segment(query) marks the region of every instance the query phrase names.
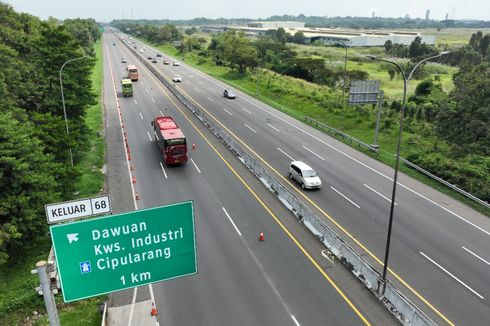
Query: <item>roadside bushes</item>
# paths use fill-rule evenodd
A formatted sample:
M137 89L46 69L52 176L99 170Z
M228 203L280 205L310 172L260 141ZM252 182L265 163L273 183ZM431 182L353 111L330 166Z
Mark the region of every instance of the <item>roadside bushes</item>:
M463 158L457 160L445 157L440 153L435 152L431 153L412 152L405 157L413 163L418 165L430 172L453 184L485 201L490 201L490 190L488 186L490 183L490 157L478 155L469 155Z

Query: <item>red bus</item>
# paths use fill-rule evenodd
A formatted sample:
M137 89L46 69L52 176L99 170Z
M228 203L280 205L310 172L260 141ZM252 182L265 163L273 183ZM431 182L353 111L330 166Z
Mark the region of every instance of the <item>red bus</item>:
M127 73L127 77L133 81L137 81L139 78L138 71L136 67L137 66L132 65L128 65L126 69Z
M157 116L151 123L154 129L155 138L159 147L163 160L167 164L178 164L187 162L188 157L186 141L186 137L173 119L168 116Z

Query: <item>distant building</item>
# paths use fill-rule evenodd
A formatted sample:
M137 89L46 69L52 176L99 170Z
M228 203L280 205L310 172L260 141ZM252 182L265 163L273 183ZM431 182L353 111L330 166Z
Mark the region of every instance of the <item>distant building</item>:
M305 24L304 22L288 21L276 21L278 22L270 21L263 21L265 22L259 21L261 22L251 22L247 23L247 26L253 28L275 29L281 28L288 29L304 28Z
M430 10L429 9L426 11L426 15L425 20L430 20Z
M236 26L202 26L201 29L210 32L223 32L229 30L236 30L244 32L246 36L253 37L263 35L269 30L275 30L280 27L284 28L286 32L292 35L299 31L304 34L304 43L307 44L317 41L325 45L343 45L351 47L383 46L388 39L394 44L399 44L410 45L418 35L423 43L430 45L434 45L437 37L430 35L424 35L420 32L384 31L377 31L369 30L365 31L341 29L315 28L305 28L303 22L252 22L244 26L234 25Z

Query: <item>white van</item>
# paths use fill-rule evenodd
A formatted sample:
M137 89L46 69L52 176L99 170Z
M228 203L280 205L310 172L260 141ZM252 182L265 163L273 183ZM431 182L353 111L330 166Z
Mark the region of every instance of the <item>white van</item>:
M308 165L301 161L294 161L290 163L289 170L289 178L295 180L300 184L303 189L312 189L321 188L322 184L321 180L316 172Z

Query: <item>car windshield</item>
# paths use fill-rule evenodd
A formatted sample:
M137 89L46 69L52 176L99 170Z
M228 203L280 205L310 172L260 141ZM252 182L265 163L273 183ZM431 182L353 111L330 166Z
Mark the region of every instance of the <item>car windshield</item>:
M317 175L315 171L313 170L307 170L303 171L303 176L306 177L316 177Z

